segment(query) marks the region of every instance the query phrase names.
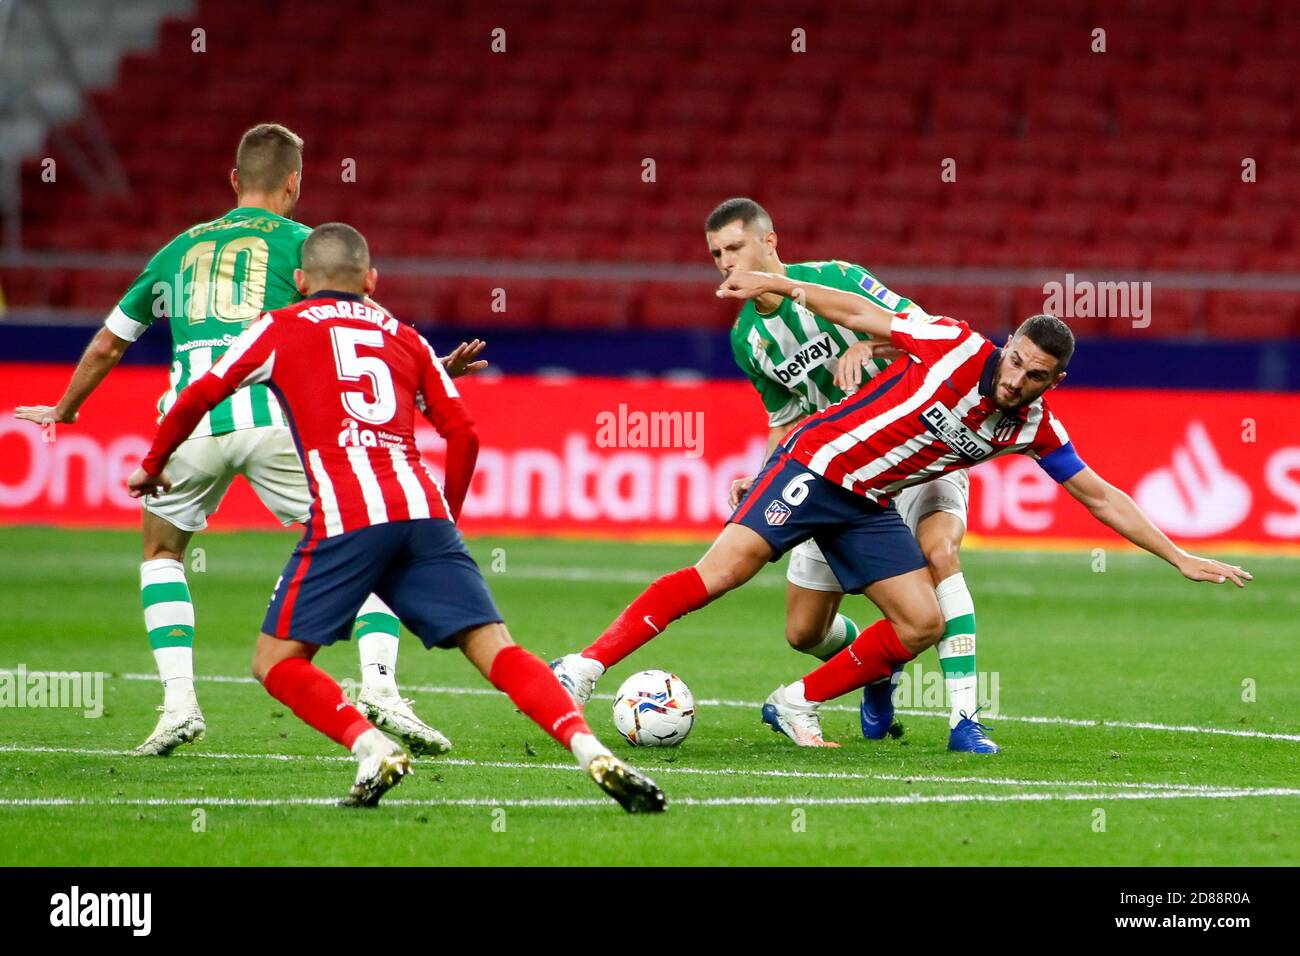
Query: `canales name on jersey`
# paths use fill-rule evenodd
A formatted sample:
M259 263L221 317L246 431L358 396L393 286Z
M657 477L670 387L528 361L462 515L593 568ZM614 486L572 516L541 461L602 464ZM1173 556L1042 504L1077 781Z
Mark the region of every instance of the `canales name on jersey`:
M217 219L190 227L158 251L131 285L104 324L113 334L134 342L156 319L167 318L174 348L168 389L159 402L159 412L165 414L176 402L181 392L208 371L245 329L266 312L288 305L300 299L292 274L300 264L302 244L311 228L263 209L240 206ZM248 428L287 424L274 396L263 386L257 384L228 398L204 416L191 437L219 435Z

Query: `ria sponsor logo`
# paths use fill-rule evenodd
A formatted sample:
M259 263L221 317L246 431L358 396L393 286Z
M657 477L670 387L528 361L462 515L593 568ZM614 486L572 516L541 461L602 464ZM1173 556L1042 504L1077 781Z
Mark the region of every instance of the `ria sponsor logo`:
M138 937L150 935L152 901L150 893L82 893L77 885L73 885L68 893L56 893L51 898L50 925L56 927L130 927L133 935Z
M947 408L938 401L921 413L920 420L932 433L951 449L966 458L977 461L986 457L992 453L993 447L970 430Z
M385 431L360 426L355 419L347 418L342 421L338 439L338 447L402 447L404 443L401 437Z
M823 333L808 343L780 364L773 367L774 374L781 383L787 385L805 379L812 370L825 364L835 356L835 346L829 334Z

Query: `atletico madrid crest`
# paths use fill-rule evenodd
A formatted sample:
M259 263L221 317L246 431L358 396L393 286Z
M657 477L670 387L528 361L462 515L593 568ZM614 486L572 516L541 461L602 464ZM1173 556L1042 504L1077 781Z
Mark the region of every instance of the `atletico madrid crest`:
M779 526L784 524L788 519L792 513L790 508L784 503L778 500L774 500L769 504L764 513L765 519L770 526Z
M998 443L1005 443L1011 440L1022 423L1018 416L1003 413L993 432L994 441Z

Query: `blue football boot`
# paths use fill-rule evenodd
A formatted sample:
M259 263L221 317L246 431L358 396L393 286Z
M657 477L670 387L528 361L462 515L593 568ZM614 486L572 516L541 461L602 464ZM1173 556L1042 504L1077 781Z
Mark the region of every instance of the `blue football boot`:
M974 719L974 715L968 716L963 711L957 725L951 729L948 745L948 751L988 754L995 754L1000 752L999 746L989 738L987 732L990 728ZM980 707L974 713L978 714Z
M902 725L895 720L895 710L893 700L893 690L901 672L900 668L894 670L890 677L868 685L863 688L863 697L860 706L860 723L863 737L870 740L879 740L887 736L900 737L904 731Z

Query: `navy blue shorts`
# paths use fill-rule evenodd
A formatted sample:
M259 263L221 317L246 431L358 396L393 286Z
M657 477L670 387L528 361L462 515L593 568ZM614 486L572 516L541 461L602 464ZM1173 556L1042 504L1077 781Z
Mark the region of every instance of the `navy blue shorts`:
M263 625L263 631L277 637L324 645L350 638L356 615L370 592L378 595L427 647L451 647L450 638L468 628L503 621L477 565L469 554L455 525L446 519L419 519L384 523L333 537L311 537L310 531L298 544L275 588Z
M883 507L820 476L780 451L771 457L729 520L757 532L774 550L773 561L810 537L816 541L845 593L856 593L875 582L923 568L927 565L916 540L892 504Z

